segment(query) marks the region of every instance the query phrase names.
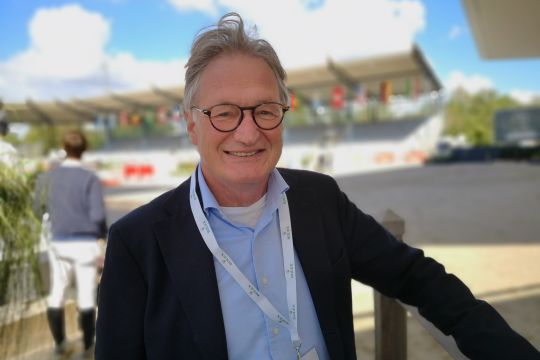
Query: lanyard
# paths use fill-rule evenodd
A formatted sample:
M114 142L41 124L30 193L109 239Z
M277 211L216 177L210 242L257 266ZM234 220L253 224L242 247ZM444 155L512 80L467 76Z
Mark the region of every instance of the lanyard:
M256 305L273 321L286 327L289 331L298 359L300 359L300 349L301 343L297 328L297 305L296 282L296 273L290 216L287 198L284 192L281 195L278 211L280 226L284 271L286 283L286 289L289 317L283 316L272 304L245 276L225 251L220 248L218 244L208 221L201 207L198 196L196 192L196 178L198 170L197 168L191 178L190 185L190 203L192 212L198 228L205 243L214 256L223 266Z

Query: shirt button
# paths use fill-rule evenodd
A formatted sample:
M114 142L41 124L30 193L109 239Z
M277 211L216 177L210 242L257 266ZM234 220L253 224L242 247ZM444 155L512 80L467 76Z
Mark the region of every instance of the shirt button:
M261 283L266 286L267 284L268 286L268 278L263 276L261 279Z
M278 335L280 331L279 330L277 327L274 327L272 330L272 331L274 335Z

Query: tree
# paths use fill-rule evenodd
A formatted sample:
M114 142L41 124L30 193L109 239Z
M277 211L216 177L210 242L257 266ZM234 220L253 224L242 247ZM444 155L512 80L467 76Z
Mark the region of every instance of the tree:
M503 96L494 91L485 91L472 95L461 89L457 89L451 96L445 108L445 115L446 123L445 134L456 136L454 135L464 134L469 142L475 145L487 145L493 143L493 118L496 111L503 109L520 107L519 103L508 96Z

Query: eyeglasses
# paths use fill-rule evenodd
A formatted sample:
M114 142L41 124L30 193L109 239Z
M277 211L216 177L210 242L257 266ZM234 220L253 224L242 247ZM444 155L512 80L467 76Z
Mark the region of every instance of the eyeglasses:
M254 122L258 128L265 130L271 130L276 128L281 124L285 113L290 107L274 102L268 102L253 106L242 107L232 104L221 104L213 106L208 109L201 109L194 106L190 109L196 110L209 117L211 123L214 128L221 132L231 132L238 128L244 118L244 110L251 110Z

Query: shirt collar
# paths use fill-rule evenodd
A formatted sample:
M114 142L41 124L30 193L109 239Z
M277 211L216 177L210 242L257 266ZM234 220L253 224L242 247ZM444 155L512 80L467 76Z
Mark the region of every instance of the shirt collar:
M210 190L206 182L202 173L200 162L197 168L197 176L198 184L201 196L201 199L206 216L209 215L208 211L212 208L219 209L219 205L213 194Z
M81 162L82 161L71 158L67 158L62 161L61 166L72 167L78 167L82 166Z
M276 203L282 193L288 190L290 188L277 169L274 168L270 174L267 192L267 206L273 206L273 203ZM200 164L198 165L197 170L198 183L201 195L201 198L206 216L208 216L211 208L215 209L221 213L220 207L215 197L209 188L203 176Z

